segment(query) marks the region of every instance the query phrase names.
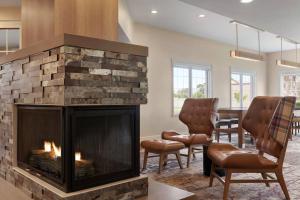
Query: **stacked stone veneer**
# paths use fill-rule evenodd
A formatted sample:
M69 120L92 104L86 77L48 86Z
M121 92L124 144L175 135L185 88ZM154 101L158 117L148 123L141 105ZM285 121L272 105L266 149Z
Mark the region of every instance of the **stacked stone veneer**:
M13 170L13 108L15 104L54 105L60 105L64 106L75 105L137 105L147 103L146 95L148 90L146 74L147 72L146 61L147 57L116 52L97 50L67 46L62 46L7 63L1 64L0 71L0 176L31 194L36 199L60 199L45 188L35 183ZM126 185L127 190L123 188L121 190L125 193L133 190L130 185ZM82 198L89 200L92 196ZM144 191L148 191L144 185Z
M64 46L35 55L8 63L1 66L0 74L1 100L4 103L33 104L75 105L82 104L122 105L129 104L143 104L147 102L146 93L147 95L147 80L146 75L147 71L146 64L146 57L113 52L72 47Z

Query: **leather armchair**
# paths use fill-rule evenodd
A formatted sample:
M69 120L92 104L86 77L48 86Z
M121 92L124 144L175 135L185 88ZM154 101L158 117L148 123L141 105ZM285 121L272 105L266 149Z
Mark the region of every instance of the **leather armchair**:
M162 132L162 139L170 140L175 141L182 142L188 149L188 154L183 156L187 156L187 167L189 167L190 162L190 158L193 153L195 157L194 150L197 150L197 146L202 145L209 145L212 141L211 137L214 129L214 125L216 120L217 114L216 116L218 100L217 98L193 99L189 98L190 99L186 99L179 115L179 119L187 126L189 131L189 135L180 134L174 131L166 131Z
M271 182L279 182L287 200L290 199L283 175L282 169L290 131L289 130L291 125L294 107L295 105L295 97L256 97L252 102L242 123L243 128L251 134L255 139L257 151L252 152L243 149L239 149L229 144L211 144L208 149L208 157L212 160L212 164L210 180L210 186L212 186L214 177L218 178L224 185L223 199L227 199L229 187L230 183L265 183L267 187ZM232 173L260 173L263 179L239 180L232 180L231 177ZM226 176L225 181L215 173L215 167L223 168L226 172ZM274 157L277 161L274 161L264 156L264 153ZM277 179L275 179L267 173L275 173Z

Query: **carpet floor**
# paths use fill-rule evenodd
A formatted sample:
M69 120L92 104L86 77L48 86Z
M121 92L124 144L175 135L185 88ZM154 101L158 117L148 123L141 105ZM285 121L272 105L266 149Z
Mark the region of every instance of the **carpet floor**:
M209 178L204 176L203 173L202 154L196 154L196 159L192 160L189 168L180 169L174 156L170 154L168 163L160 175L157 174L158 166L158 158L149 158L148 161L147 169L142 173L159 182L180 188L196 194L197 198L202 200L207 199L211 200L218 199L222 199L223 191L223 186L216 178L214 181L213 187L208 187L209 182ZM229 199L235 200L239 199L244 200L270 200L285 199L285 198L278 183L272 183L269 188L264 185L266 184L255 183L257 184L230 184ZM284 165L284 175L291 199L300 200L300 137L296 136L289 142ZM261 178L260 174L233 174L233 178ZM246 149L253 149L255 148L246 138ZM181 157L185 167L186 161L186 157ZM233 143L236 143L237 138L233 136ZM228 139L224 137L223 140L225 141ZM141 161L143 161L142 156L141 154Z

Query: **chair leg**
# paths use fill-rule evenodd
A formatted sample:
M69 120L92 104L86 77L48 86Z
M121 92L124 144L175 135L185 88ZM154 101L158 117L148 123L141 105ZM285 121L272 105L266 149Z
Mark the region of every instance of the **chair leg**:
M145 170L146 170L147 161L148 157L148 151L145 150L144 154L144 158L143 163L142 171Z
M188 148L187 162L187 168L189 168L191 155L192 153L192 148L190 145Z
M227 200L228 199L228 195L230 183L231 177L232 172L230 170L226 170L226 174L224 187L223 200Z
M196 149L192 148L192 151L193 159L196 159L196 156L194 150Z
M254 144L254 140L252 136L250 134L250 141L252 145Z
M160 174L161 173L164 162L165 157L165 153L161 153L159 157L159 168L158 173Z
M215 166L213 162L211 165L210 179L209 186L210 187L212 187L213 183L214 176L213 173L215 170Z
M231 144L231 123L228 127L229 130L228 135L228 139Z
M283 176L282 171L277 171L276 173L275 171L277 178L277 179L280 185L285 196L287 200L290 200L290 198L287 187L286 188L286 184Z
M180 155L179 151L175 154L179 165L182 170L183 168Z
M216 131L216 137L217 143L219 143L220 137L220 132L218 131Z
M266 173L261 173L262 176L264 180L267 180L267 176ZM270 187L270 184L267 182L265 183L267 187Z
M163 167L164 166L168 165L167 164L168 158L168 154L165 154L164 159Z

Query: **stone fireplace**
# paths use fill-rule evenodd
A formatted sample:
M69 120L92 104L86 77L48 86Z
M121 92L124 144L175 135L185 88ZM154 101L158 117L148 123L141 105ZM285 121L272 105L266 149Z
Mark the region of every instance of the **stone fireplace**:
M104 199L108 195L117 198L129 199L147 194L147 178L139 175L139 108L141 104L147 103L147 61L148 49L145 47L66 34L19 51L0 59L0 84L1 88L0 97L0 176L26 192L34 199L92 199ZM68 193L60 193L57 189Z

